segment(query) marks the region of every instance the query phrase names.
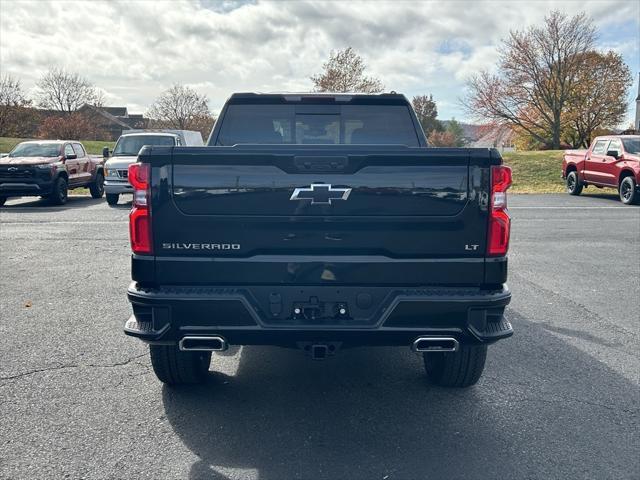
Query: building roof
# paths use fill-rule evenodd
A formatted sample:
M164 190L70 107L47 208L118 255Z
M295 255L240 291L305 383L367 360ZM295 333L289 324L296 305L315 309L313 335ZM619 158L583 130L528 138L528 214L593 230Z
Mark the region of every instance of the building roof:
M112 114L107 111L109 109L118 108L120 107L97 107L89 104L85 104L81 109L88 109L102 116L111 122L117 124L125 129L129 129L130 127L126 122L118 118Z
M99 107L103 110L111 115L118 117L124 117L128 116L127 108L125 107Z

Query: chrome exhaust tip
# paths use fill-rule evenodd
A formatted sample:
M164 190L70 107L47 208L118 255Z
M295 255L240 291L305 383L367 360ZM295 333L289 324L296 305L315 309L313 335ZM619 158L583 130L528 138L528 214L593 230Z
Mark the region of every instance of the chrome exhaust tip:
M417 353L432 352L456 352L459 348L459 343L454 337L440 337L423 336L416 338L411 347L413 351Z
M179 350L184 351L224 351L228 349L228 345L225 339L219 336L185 336L178 342Z

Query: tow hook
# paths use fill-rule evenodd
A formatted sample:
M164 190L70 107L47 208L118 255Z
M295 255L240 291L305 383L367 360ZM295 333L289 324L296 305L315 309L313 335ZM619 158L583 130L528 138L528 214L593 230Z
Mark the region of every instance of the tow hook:
M324 342L320 343L310 342L298 342L298 347L300 348L308 355L314 360L323 360L327 358L336 354L340 348L342 342Z

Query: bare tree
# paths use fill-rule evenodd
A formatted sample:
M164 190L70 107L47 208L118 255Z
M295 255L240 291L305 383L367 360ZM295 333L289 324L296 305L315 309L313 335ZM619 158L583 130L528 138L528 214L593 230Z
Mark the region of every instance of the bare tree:
M17 121L23 116L24 110L31 104L24 95L20 81L8 74L5 74L0 77L0 136L9 136L17 134L19 127Z
M102 105L104 100L102 92L95 87L88 79L82 77L76 73L68 72L60 68L54 67L47 71L42 77L37 84L38 88L38 103L40 107L52 110L55 110L69 114L77 110L85 104L98 105Z
M175 84L161 95L152 105L146 115L152 120L152 126L158 127L201 131L204 136L208 134L215 120L209 109L207 96L198 94L194 89L186 86Z
M427 136L433 131L443 131L444 127L437 118L438 112L436 103L433 99L432 95L421 95L417 96L414 96L412 100L412 105L423 130Z
M310 78L314 84L314 90L320 92L351 92L378 93L384 91L384 86L381 81L375 78L365 76L364 74L366 67L363 58L354 51L351 46L345 49L337 51L332 51L328 61L323 64L323 72Z
M544 25L532 27L525 31L512 31L501 49L498 75L493 75L484 70L467 83L470 93L465 104L471 113L487 120L517 127L538 140L557 149L560 145L564 111L571 98L580 71L584 66L585 53L592 50L596 36L596 30L591 19L583 13L570 18L555 10L545 20Z
M584 54L584 68L578 72L572 95L568 103L567 116L567 139L575 148L582 147L588 148L591 142L594 131L604 129L613 129L624 119L627 111L627 92L632 83L632 77L630 69L624 62L621 55L611 51L605 54L593 51Z

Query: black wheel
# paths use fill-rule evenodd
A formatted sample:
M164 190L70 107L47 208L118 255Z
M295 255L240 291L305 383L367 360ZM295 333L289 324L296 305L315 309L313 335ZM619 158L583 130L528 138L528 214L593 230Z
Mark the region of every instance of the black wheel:
M640 193L638 190L635 180L632 176L627 176L622 179L619 186L619 193L620 199L624 204L629 205L634 205L640 203Z
M475 384L479 379L482 374L484 368L487 352L487 345L460 345L458 351L454 352L436 353L431 352L422 354L428 379L433 384L448 387L468 387Z
M119 198L119 194L113 194L107 193L106 196L107 203L112 206L117 205Z
M104 193L104 177L102 172L97 172L95 180L89 187L90 193L93 199L97 199L102 197Z
M566 180L566 184L567 192L571 195L580 195L583 189L583 185L579 179L576 171L571 171L567 176Z
M0 206L4 205L7 199L7 197L1 196L0 197Z
M177 385L201 383L206 377L210 363L211 357L211 352L190 352L180 351L176 345L150 345L150 356L153 369L158 379L164 383L170 385Z
M52 204L58 205L62 205L67 202L68 192L68 185L66 179L62 177L58 177L54 183L52 193L47 197Z

